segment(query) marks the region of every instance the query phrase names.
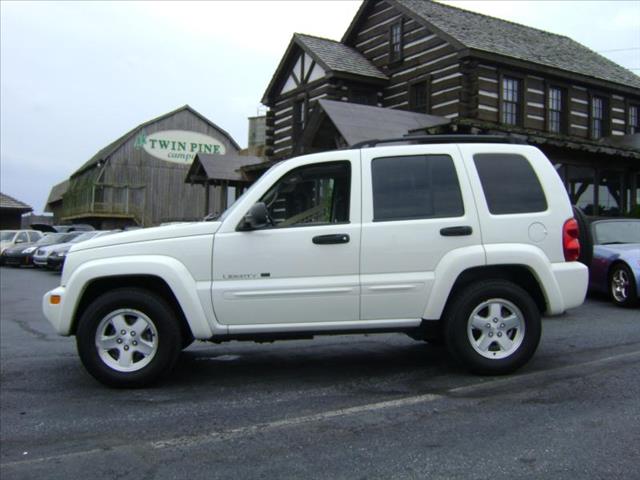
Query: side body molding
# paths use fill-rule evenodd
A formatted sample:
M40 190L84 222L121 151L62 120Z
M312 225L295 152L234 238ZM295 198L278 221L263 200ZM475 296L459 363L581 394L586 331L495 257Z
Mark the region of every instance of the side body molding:
M175 296L184 314L193 335L197 339L209 339L215 334L226 334L228 328L218 325L210 300L211 281L197 282L182 263L171 257L159 255L137 255L133 256L114 257L88 261L79 266L73 273L66 283L65 300L62 306L60 332L69 335L79 299L88 285L94 280L107 277L148 275L158 277L165 281Z

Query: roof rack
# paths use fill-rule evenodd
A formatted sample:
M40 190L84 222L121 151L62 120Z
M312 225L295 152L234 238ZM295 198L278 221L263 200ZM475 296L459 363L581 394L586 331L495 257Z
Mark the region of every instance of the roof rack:
M348 147L350 149L357 149L361 148L374 147L380 144L395 143L433 144L438 143L491 143L514 144L528 144L524 139L512 136L467 134L469 135L460 134L456 135L431 135L409 136L386 139L373 139L357 143Z

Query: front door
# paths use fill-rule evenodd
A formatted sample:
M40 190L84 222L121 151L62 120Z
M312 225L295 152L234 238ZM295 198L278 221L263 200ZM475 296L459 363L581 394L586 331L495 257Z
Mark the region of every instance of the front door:
M237 215L225 220L214 241L213 264L213 305L218 322L227 325L285 324L290 326L297 323L349 321L359 320L360 186L360 168L358 152L345 152L344 158L294 166L301 163L294 160L271 185L258 185L264 192L250 192L256 199L241 205L246 211L257 201L265 202L272 221L271 226L250 231L237 231Z

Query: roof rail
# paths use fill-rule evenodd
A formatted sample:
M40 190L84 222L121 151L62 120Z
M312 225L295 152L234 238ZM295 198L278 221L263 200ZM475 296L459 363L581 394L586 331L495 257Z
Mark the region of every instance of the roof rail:
M409 136L386 139L373 139L357 143L346 148L357 149L361 148L374 147L380 144L395 143L435 144L436 143L491 143L514 144L527 144L524 139L512 136L467 134L469 135L460 134L456 135L431 135Z

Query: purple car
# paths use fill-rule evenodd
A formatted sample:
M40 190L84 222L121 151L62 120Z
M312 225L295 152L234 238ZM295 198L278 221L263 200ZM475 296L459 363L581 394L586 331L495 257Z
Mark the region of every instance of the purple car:
M590 268L589 289L608 294L616 305L627 307L637 306L640 298L640 219L619 219L594 220L591 224L591 230L593 241L593 257Z

